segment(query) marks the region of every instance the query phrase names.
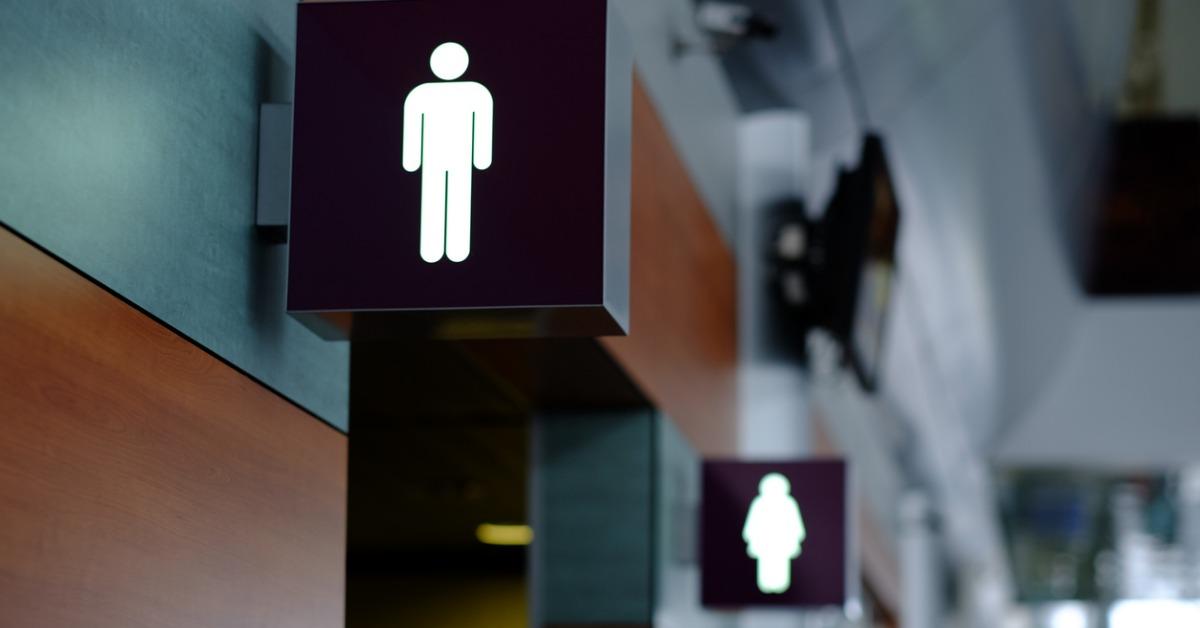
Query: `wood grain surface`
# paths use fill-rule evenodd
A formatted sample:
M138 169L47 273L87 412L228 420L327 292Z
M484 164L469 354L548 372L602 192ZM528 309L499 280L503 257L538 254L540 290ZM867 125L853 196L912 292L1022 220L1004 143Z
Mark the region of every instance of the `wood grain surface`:
M343 622L346 438L0 227L0 627L155 627L334 627ZM204 298L181 285L179 298Z
M736 367L737 351L735 262L674 148L654 106L640 82L635 82L633 116L631 278L631 323L628 337L602 339L603 344L660 409L669 416L704 457L736 454Z

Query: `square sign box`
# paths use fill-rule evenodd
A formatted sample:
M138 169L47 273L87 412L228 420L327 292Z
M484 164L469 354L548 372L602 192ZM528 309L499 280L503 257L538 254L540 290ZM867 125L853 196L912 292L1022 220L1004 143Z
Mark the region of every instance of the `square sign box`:
M632 69L628 43L608 0L378 0L298 5L287 310L327 338L441 337L445 338L621 335L626 331L628 309Z
M709 607L780 607L803 608L842 607L857 597L857 562L850 547L854 537L849 510L850 505L847 466L843 461L759 462L706 461L703 465L700 531L702 604Z

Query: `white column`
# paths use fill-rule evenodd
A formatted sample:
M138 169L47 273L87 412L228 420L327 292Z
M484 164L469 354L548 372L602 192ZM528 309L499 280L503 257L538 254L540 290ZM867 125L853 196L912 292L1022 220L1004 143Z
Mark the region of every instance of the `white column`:
M932 509L930 501L923 493L913 492L904 496L900 507L899 530L898 538L902 593L900 616L900 628L934 628L941 625L940 580L939 565L936 552L936 537L932 527Z
M762 351L764 344L773 338L765 308L769 306L764 260L765 244L762 238L762 220L765 211L780 200L803 197L808 164L808 119L802 112L788 110L747 115L739 125L738 205L734 229L739 278L739 396L738 451L741 458L749 460L798 458L809 453L809 431L804 375L797 365L771 359ZM739 628L805 628L812 625L804 613L794 610L755 610L740 611L737 619Z

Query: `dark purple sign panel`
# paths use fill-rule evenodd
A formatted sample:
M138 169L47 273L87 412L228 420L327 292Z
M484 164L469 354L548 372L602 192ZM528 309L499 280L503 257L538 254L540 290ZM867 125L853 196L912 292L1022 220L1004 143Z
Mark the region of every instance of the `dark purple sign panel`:
M719 607L769 606L786 607L823 607L843 605L848 600L849 548L848 488L846 464L840 461L754 462L707 461L703 464L700 531L703 605Z
M620 333L627 301L630 69L628 52L606 0L389 0L299 4L293 134L292 203L289 242L288 310L297 314L321 314L338 329L322 328L329 335L400 335L420 320L444 335L528 335Z

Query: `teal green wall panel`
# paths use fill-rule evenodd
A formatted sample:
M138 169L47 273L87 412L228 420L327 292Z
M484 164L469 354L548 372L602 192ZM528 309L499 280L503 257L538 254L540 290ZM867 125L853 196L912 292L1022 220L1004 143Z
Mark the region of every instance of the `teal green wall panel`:
M738 623L737 613L706 609L700 605L699 510L701 498L701 459L670 418L660 413L656 416L655 497L655 581L656 585L654 619L655 625L694 628L734 628Z
M289 100L296 5L289 0L8 0L0 16L0 220L7 225L338 428L347 429L349 346L322 341L284 313L285 248L258 243L252 227L255 202L258 103Z
M649 408L619 412L597 413L559 413L536 417L534 431L533 523L536 536L533 549L533 625L561 623L624 623L649 625L653 609L653 542L654 414Z

